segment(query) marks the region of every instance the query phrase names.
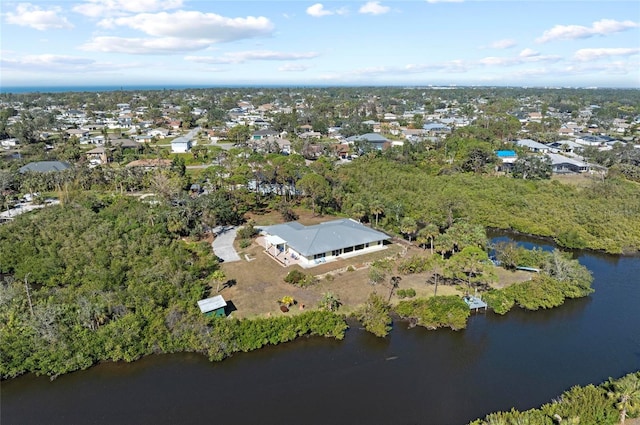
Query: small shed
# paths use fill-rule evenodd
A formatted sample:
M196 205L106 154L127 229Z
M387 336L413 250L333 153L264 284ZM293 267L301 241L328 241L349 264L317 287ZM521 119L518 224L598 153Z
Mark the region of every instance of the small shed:
M198 301L198 305L202 313L203 313L207 316L214 317L226 317L225 308L227 304L222 295L218 295L210 298L204 299Z

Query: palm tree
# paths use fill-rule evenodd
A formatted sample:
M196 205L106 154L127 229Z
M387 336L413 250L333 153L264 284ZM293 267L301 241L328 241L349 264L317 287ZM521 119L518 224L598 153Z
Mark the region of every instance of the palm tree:
M417 225L416 220L410 217L404 217L400 225L400 232L408 236L409 240L410 243L412 239L412 235L416 232L417 228Z
M434 241L435 251L440 253L443 260L446 253L451 252L454 248L454 242L450 234L446 233L442 233L437 236Z
M395 290L399 287L399 282L403 279L399 276L392 276L390 279L390 291L388 299L387 303L388 302L390 302L392 296Z
M609 397L616 400L616 407L620 413L620 423L624 425L626 418L629 414L633 415L640 412L640 372L635 372L625 376L616 381L610 381L609 387L610 385Z
M376 199L370 205L370 211L375 217L375 225L377 228L378 224L378 220L380 215L384 213L384 205L381 201Z
M418 237L425 245L427 240L430 242L430 249L432 255L434 251L434 239L440 234L439 229L435 224L429 223L423 228L418 232Z
M366 210L365 206L361 203L357 202L357 203L353 204L351 208L351 212L352 216L360 221L365 215L366 217Z
M331 311L335 311L340 307L341 303L338 297L331 292L322 293L322 297L319 303L319 308L324 310Z
M225 281L226 277L225 273L221 270L217 270L211 274L210 278L217 284L216 291L216 292L220 293L220 286L223 281Z

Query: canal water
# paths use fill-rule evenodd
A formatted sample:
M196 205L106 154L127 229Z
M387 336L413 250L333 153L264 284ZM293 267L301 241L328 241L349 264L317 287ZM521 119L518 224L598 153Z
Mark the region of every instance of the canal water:
M151 356L131 364L107 363L51 381L46 377L25 376L2 383L0 421L3 425L50 424L193 424L211 423L244 424L463 424L496 410L529 409L550 401L575 384L597 383L640 369L640 258L608 256L591 253L576 253L579 260L593 272L596 292L586 299L570 300L557 309L533 312L516 309L501 317L490 312L473 315L465 331L410 329L403 323L396 323L390 337L379 339L352 325L343 342L321 338L303 338L291 343L236 355L220 363L211 363L198 354L183 354Z

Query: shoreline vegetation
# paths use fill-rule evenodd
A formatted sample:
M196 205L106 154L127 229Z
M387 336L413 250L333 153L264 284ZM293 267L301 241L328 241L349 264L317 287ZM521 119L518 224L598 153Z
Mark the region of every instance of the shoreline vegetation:
M121 196L108 198L84 198L66 205L47 208L36 214L26 214L0 228L1 271L4 275L0 299L0 316L6 325L0 331L0 374L5 380L30 372L54 377L74 370L85 369L101 361L133 361L145 355L186 351L204 353L210 360L221 360L239 351L250 351L266 345L287 342L304 335L317 335L342 339L347 328L346 316L356 317L368 331L382 337L391 330L391 313L410 323L432 329L447 327L456 330L465 328L470 309L458 294L482 290L490 307L501 315L515 305L531 310L560 306L565 299L586 296L591 292L591 275L583 266L560 251L525 250L512 243L497 244L494 248L496 257L506 269L516 264L541 268L530 280L510 285L502 289L492 288L494 266L483 247L486 243L484 232L473 226L452 227L459 232L456 252L429 255L426 248L418 249L425 254L375 260L368 269L370 296L362 306L344 306L345 312L339 311L341 301L326 292L317 309L293 312L286 316L240 319L211 319L201 314L196 306L198 300L215 291L222 266L212 254L209 242L177 237L169 230L172 225L171 209L159 205L151 206L134 198ZM432 269L430 279L440 283L441 296L415 297L416 290L401 287L402 280ZM389 302L394 295L394 306Z
M255 90L147 92L141 97L124 91L95 94L2 95L8 106L0 115L2 136L16 138L1 157L2 209L55 199L61 204L20 215L0 227L0 379L10 379L25 373L56 376L107 361L131 361L153 353L200 352L212 360L309 335L344 339L348 318L357 318L366 330L382 338L391 331L394 318L429 329L464 329L471 311L461 296L479 294L497 315L516 307L531 310L559 307L566 299L590 296L592 275L567 252L526 250L509 243L487 246L486 228L546 238L560 248L624 255L640 254L640 165L637 150L637 91L570 91L571 103L561 102L557 91L500 89L428 90L337 88L284 93L267 89L256 96ZM249 227L296 220L301 211L320 217L349 217L394 236L395 248L352 264L342 259L345 272L336 272L322 265L285 282L283 267L271 272ZM579 154L595 166L589 173L553 174L550 162L514 142L522 137L547 143L559 141L558 129L573 114L586 127L612 128L613 119L622 115L629 121L624 144L620 139L604 152L594 147L580 148ZM271 140L254 139L258 128L245 122L227 128L228 113L249 99L265 106L281 99L290 109L265 116L276 135L287 133L287 151ZM448 127L446 134L432 134L410 143L383 119L385 113L405 106L427 112L398 120L406 130L424 130L424 118L439 110L446 116L464 118L468 125ZM176 132L169 138L127 132L125 128L96 125L83 136L73 116L112 120L129 108L140 113L130 124L145 120L154 126L171 126ZM246 225L236 244L246 262L222 263L211 252L212 227ZM205 317L197 307L197 301L221 292L241 307L228 319ZM375 132L374 123L389 142L380 149L361 139L343 147L328 135L330 126L346 138ZM55 172L18 171L29 163L48 160L66 161L70 168ZM199 131L189 152L172 152L172 137ZM521 123L514 112L532 112L536 103L544 110L542 122ZM507 149L518 157L512 169L504 168L496 152ZM107 148L110 157L96 161L86 137ZM315 105L300 115L297 108L301 95ZM316 140L303 137L302 125L320 135ZM124 144L120 138L143 136L145 142ZM523 109L522 98L540 98ZM140 160L154 167L131 166ZM522 275L519 266L536 271ZM583 110L593 118L581 120Z
M636 418L640 416L640 371L636 371L616 379L609 379L599 385L574 386L552 401L537 408L524 411L513 409L507 412L497 412L489 414L483 418L472 421L469 425L510 425L525 424L546 425L569 424L592 425L609 425L624 424L628 418Z

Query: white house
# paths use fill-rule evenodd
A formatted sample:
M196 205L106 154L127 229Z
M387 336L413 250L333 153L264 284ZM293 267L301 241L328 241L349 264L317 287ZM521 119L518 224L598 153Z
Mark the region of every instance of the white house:
M528 149L533 152L546 153L550 151L550 147L544 144L535 141L530 139L522 139L515 142L518 146L529 148Z
M184 137L178 137L171 142L171 145L172 153L185 153L187 152L191 149L192 145L192 141Z
M294 261L302 267L309 267L329 261L334 261L340 258L349 257L380 250L385 248L385 243L390 237L383 233L365 226L353 219L339 219L310 226L305 226L297 222L290 222L277 225L262 227L262 232L265 236L265 246L267 253L286 265Z

